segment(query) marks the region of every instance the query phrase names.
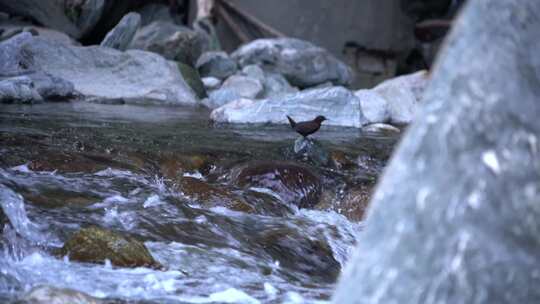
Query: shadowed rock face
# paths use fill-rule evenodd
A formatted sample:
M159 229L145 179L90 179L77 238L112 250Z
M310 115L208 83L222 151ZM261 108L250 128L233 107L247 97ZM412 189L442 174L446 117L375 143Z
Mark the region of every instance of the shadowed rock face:
M540 132L540 61L537 54L540 50L540 1L481 0L470 2L459 19L433 72L432 81L425 94L425 107L407 133L389 166L375 194L364 230L361 235L357 252L342 276L334 297L334 303L532 303L540 301L540 254L540 200L540 145L538 139Z

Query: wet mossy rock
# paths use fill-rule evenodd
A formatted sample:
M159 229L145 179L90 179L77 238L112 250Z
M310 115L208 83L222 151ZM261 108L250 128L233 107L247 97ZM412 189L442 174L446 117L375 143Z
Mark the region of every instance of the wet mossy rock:
M200 98L206 98L207 96L206 90L203 82L202 81L198 71L192 67L184 63L178 62L178 67L183 77L186 82L196 94Z
M320 198L321 190L321 182L319 177L306 167L291 162L269 161L255 161L247 164L237 169L233 174L233 182L239 186L247 188L253 187L260 188L266 188L272 191L280 197L282 201L288 204L294 204L302 208L307 208L315 206Z
M92 263L103 263L108 259L113 266L124 267L147 267L159 269L162 267L151 255L143 243L129 236L98 227L93 226L81 229L70 238L59 251L58 254L62 256L67 256L74 261Z

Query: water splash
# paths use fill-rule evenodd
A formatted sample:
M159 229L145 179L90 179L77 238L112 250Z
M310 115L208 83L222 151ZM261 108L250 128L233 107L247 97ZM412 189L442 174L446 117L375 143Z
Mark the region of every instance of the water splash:
M5 215L8 217L9 221L17 233L26 239L38 245L42 245L47 244L49 240L49 236L41 231L40 227L34 223L28 218L24 205L24 201L21 195L16 193L5 185L0 184L0 204Z

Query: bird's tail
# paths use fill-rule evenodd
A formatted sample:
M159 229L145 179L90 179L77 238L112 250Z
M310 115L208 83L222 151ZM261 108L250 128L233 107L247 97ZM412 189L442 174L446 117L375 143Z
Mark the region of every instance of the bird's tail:
M296 122L289 116L287 114L286 118L287 117L292 128L294 128L296 126Z

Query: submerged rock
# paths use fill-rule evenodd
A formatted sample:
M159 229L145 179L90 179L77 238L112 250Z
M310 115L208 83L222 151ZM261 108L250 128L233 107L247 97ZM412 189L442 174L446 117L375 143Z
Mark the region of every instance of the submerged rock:
M58 252L61 256L67 256L74 261L90 263L103 263L108 259L113 266L123 267L140 267L161 268L160 264L156 262L143 243L129 236L123 235L119 233L94 226L82 229L73 235Z
M236 73L238 69L236 62L231 59L225 52L221 51L212 51L203 53L197 60L196 65L195 65L199 72L203 77L214 77L220 79L224 79Z
M349 68L343 63L337 59L327 51L308 42L292 38L277 38L275 39L259 39L244 45L232 53L231 57L237 61L241 67L252 64L257 64L270 71L276 72L284 75L291 84L301 87L307 87L314 86L329 81L336 85L348 85L352 80L352 74Z
M179 189L184 195L205 207L205 208L218 207L216 206L225 207L232 210L250 213L254 213L254 208L239 196L224 187L219 187L198 179L191 177L183 176L185 177L180 178L178 182Z
M320 142L310 138L298 137L295 141L293 150L296 157L302 159L302 160L311 162L318 166L323 166L329 163L329 154L327 150L322 146Z
M21 303L34 304L103 304L106 303L99 299L79 291L71 289L54 287L52 286L41 285L33 288L21 297Z
M386 80L371 90L376 93L386 100L388 104L389 119L392 124L406 124L412 122L420 106L420 102L423 96L424 91L428 83L429 75L427 71L420 71L415 73ZM385 121L372 121L375 122L387 122ZM380 105L379 106L384 107L384 105Z
M366 183L352 187L352 188L347 190L346 195L342 199L338 200L333 204L331 209L342 215L346 216L350 220L356 222L364 220L365 216L372 194L374 187L374 183Z
M178 61L187 64L191 66L195 66L196 61L203 52L204 38L198 33L186 27L165 21L155 21L140 28L128 48L144 50L157 53L170 60Z
M233 174L233 183L241 187L248 188L265 188L270 190L280 197L282 201L288 204L293 204L303 208L308 208L316 205L319 199L321 191L321 182L319 178L307 168L293 163L281 162L260 161L249 163L237 169Z
M357 251L346 267L334 294L333 303L345 304L420 303L535 303L540 299L539 235L540 201L540 119L540 61L538 55L540 51L540 1L491 0L487 1L468 1L457 19L434 68L429 86L424 94L423 107L401 141L373 197L364 229L359 235Z
M330 163L333 168L340 170L345 170L355 168L357 167L356 163L348 157L348 156L345 152L337 150L335 150L330 152Z
M199 100L183 79L175 64L166 60L159 56L151 53L134 50L123 52L113 49L95 46L89 47L78 47L55 43L39 37L34 37L28 33L22 33L0 44L0 76L16 76L36 72L43 72L54 77L73 84L76 91L81 93L83 97L91 97L95 96L112 99L121 98L128 103L189 104L196 104Z
M300 92L277 96L263 100L253 101L246 99L237 100L216 109L211 113L211 119L217 122L236 123L272 123L289 124L285 115L289 115L300 121L311 120L318 115L322 115L329 119L324 124L329 125L356 127L360 127L367 123L362 111L358 98L350 91L342 87L332 87L328 88L304 90Z
M105 47L109 47L123 51L127 49L133 38L141 23L141 17L138 13L132 12L124 16L116 26L110 31L107 34L103 40L100 45Z
M299 233L296 229L277 228L269 229L256 233L251 239L256 243L262 245L265 253L269 255L274 261L278 261L281 268L286 271L290 271L289 277L300 277L307 274L311 280L326 282L334 282L341 271L341 264L334 258L332 249L326 241L317 239L310 239Z

